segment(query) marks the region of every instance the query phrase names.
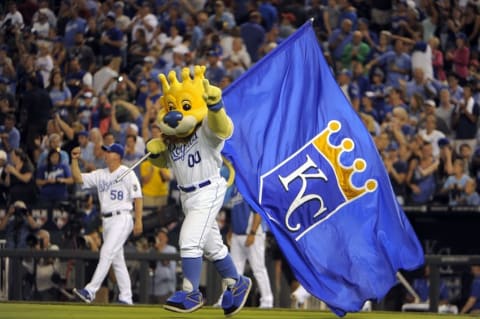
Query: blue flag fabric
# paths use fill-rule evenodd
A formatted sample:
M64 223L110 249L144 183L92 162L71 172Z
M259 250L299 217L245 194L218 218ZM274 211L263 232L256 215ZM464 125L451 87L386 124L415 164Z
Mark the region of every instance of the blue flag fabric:
M235 127L233 137L225 143L223 154L233 165L236 171L236 184L245 199L267 222L299 282L312 294L323 301L339 316L360 310L364 302L369 299L377 300L382 298L396 282L396 272L400 269L415 269L423 264L423 250L410 224L396 200L386 171L370 135L338 86L322 54L310 20L224 91L224 102Z

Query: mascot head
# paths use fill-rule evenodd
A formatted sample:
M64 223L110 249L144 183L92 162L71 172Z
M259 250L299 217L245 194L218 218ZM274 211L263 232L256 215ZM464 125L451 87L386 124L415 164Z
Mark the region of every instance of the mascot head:
M160 104L161 108L158 114L157 123L164 135L168 136L181 138L186 137L192 134L207 114L208 109L205 101L203 97L204 93L204 88L203 83L205 70L205 66L195 66L193 79L190 77L190 68L183 68L181 75L183 82L179 82L174 71L170 71L167 79L164 74L160 74L159 78L162 84L163 94L160 98Z

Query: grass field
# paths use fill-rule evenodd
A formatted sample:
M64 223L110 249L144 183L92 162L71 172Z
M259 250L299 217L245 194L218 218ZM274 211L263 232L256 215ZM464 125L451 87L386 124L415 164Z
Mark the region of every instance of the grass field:
M221 319L225 318L221 309L208 307L203 308L193 313L187 314L179 314L167 311L159 306L144 305L126 306L73 304L65 303L50 304L40 303L4 302L0 304L0 319L128 319L178 319L182 318L189 319ZM306 319L334 319L339 318L329 312L309 311L282 309L263 310L252 308L246 308L232 318L239 319L289 319L293 318ZM423 318L427 319L431 318L450 319L473 318L473 316L445 315L421 313L370 312L372 313L353 313L349 314L344 318L361 319L405 319Z

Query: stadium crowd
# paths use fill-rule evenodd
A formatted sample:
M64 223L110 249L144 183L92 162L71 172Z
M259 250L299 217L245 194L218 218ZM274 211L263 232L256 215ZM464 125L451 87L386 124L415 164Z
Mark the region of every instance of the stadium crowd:
M144 155L146 141L161 134L155 122L162 93L157 74L201 64L208 66L206 76L212 84L225 88L311 18L325 57L343 92L370 132L383 159L399 202L404 205L440 204L445 205L480 205L480 151L478 123L480 96L479 44L480 26L479 1L465 0L267 0L263 1L243 0L127 0L123 1L67 0L25 0L0 3L0 205L6 208L0 218L0 231L7 240L7 247L27 247L31 241L32 230L43 235L38 241L53 246L42 231L60 230L62 235L52 242L60 246L67 230L63 226L73 223L72 218L61 212L53 216L50 224L45 222L46 216L28 214L31 207L82 209L81 234L91 235L83 239L93 250L98 244L94 219L98 214L93 195L79 192L74 185L69 166L70 149L78 145L82 148L81 169L86 172L105 166L101 146L117 142L125 146L124 164L130 165ZM135 170L141 181L147 207L161 207L175 201L175 177L167 170L160 170L146 161ZM139 241L142 250L165 246L163 229L150 240ZM174 231L178 223L170 220L165 226Z

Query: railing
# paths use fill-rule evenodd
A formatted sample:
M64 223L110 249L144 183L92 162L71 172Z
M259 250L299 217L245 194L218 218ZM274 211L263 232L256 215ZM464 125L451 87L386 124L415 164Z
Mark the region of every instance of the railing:
M99 253L86 250L72 250L50 251L42 251L27 249L4 249L0 251L0 259L6 257L10 257L10 269L21 269L22 265L22 258L48 258L71 259L75 259L75 287L83 287L85 284L85 260L95 260L99 258ZM147 286L149 273L148 268L149 262L163 260L180 260L180 254L162 254L155 252L142 253L140 252L125 252L125 259L130 260L136 260L140 262L140 269L139 274L140 278L139 293L139 303L148 303L148 291ZM10 299L15 300L21 299L22 295L20 284L16 284L11 287L11 294ZM12 271L13 278L12 282L18 283L22 282L21 271Z

